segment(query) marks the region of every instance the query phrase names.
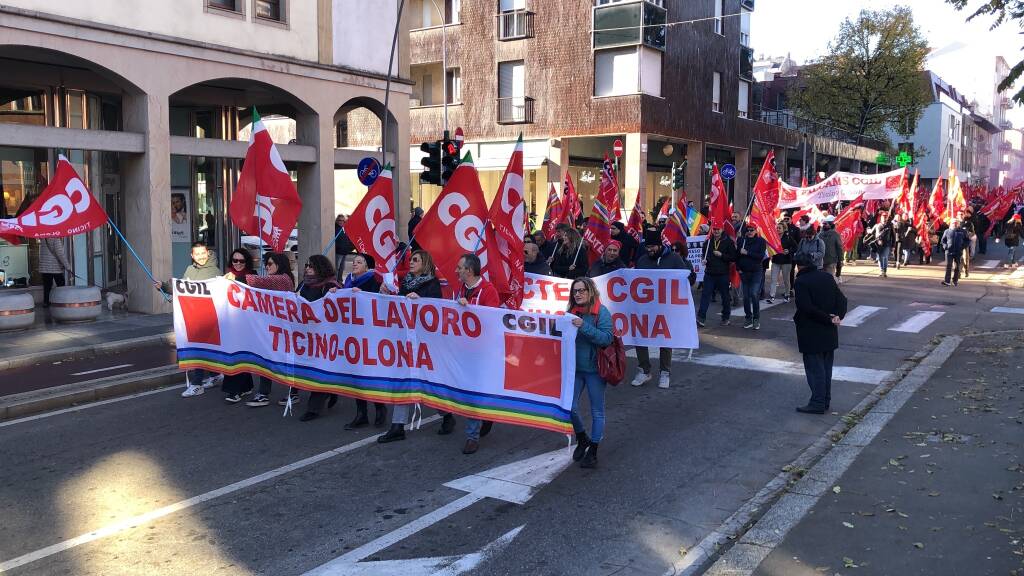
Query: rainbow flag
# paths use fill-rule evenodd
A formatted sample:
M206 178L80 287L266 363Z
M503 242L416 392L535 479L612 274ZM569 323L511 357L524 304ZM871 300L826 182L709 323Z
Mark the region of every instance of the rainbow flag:
M692 207L687 207L686 224L689 230L689 235L694 236L699 235L699 230L701 226L707 223L707 220L699 211Z

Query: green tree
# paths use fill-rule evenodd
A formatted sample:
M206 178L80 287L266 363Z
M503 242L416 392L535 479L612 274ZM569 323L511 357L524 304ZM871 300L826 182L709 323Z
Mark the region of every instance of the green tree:
M993 21L989 30L993 30L1010 20L1016 20L1019 27L1024 28L1024 0L989 0L984 2L967 17L968 22L979 16L993 16ZM1001 91L1009 89L1024 72L1024 60L1020 60L1012 67L1007 77L998 85L997 90ZM958 11L963 10L970 0L945 0L950 4L954 6ZM1012 97L1016 102L1024 104L1024 86Z
M887 141L887 127L907 138L913 133L917 122L930 99L921 73L929 50L927 42L913 22L911 10L904 6L884 11L862 10L856 19L845 19L835 39L829 45L828 54L801 70L802 82L791 90L789 96L797 115L834 126L856 135Z

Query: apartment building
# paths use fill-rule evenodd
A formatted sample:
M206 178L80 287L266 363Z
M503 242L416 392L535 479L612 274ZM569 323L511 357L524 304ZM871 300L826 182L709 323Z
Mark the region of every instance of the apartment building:
M14 217L45 188L58 152L66 155L158 279L180 274L187 263L190 242L206 240L223 263L241 237L226 215L245 153L253 106L270 122L281 155L292 174L304 204L296 239L299 259L321 251L332 238L336 204L354 204L363 191L344 186L362 157L382 154L382 121L386 117L389 136L385 159L397 165L408 164L409 93L406 33L396 55L392 81L387 112L384 106L392 39L399 17L397 0L149 0L130 10L123 1L45 2L38 0L1 0L0 9L0 184L3 188L2 217ZM74 281L106 287L127 285L131 309L146 312L170 311L112 231L105 227L67 241ZM39 282L34 270L39 248L34 241L16 247L0 241L6 277ZM408 179L398 174L396 197L408 198ZM366 126L359 141L349 137L349 125ZM399 201L399 220L407 219L407 202Z

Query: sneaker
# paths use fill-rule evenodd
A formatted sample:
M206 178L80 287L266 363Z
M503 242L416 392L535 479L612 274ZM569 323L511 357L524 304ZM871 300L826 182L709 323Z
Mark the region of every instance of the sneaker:
M760 330L760 324L759 320L754 320L753 323L753 329L756 330Z
M947 287L952 285L949 282L943 281L942 280L942 285Z
M231 395L226 395L224 398L226 402L231 403L237 403L241 401L244 395L240 394L233 394Z
M661 371L659 377L658 388L664 389L668 389L670 385L670 373L665 371Z
M631 383L632 386L637 387L644 385L650 378L649 374L645 373L641 370L642 371L638 371Z
M203 380L202 385L203 388L210 388L214 387L223 382L224 376L223 374L217 374Z
M836 280L837 284L843 284L843 280L842 277L836 277Z
M204 387L199 385L188 385L184 391L181 394L182 397L191 397L195 396L202 395L205 391Z
M752 319L747 319L744 324L743 327L745 329L750 329L754 327L754 323Z
M704 319L698 318L697 317L696 322L696 323L698 327L704 328L706 324Z
M764 301L768 304L774 304L774 299L773 297L769 297Z
M300 396L296 393L290 394L292 405L297 405L300 401ZM286 406L288 403L288 395L277 402L279 406Z
M790 302L790 298L788 295L784 297L784 303L788 303Z
M252 407L261 407L266 406L270 404L270 400L266 395L260 394L256 394L251 400L246 402L246 405Z
M726 318L727 319L722 319L720 323L721 326L729 326L731 322L730 319Z

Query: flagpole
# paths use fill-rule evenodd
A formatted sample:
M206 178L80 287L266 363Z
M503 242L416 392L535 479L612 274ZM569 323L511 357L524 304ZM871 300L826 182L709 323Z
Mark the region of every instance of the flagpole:
M107 222L125 244L133 256L137 261L145 273L154 284L158 282L151 271L134 249L123 234L116 225L108 214L107 217ZM170 297L161 290L162 295L163 294L166 301L170 302Z

